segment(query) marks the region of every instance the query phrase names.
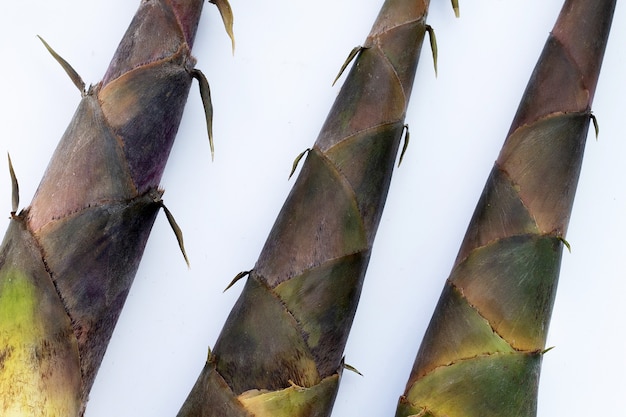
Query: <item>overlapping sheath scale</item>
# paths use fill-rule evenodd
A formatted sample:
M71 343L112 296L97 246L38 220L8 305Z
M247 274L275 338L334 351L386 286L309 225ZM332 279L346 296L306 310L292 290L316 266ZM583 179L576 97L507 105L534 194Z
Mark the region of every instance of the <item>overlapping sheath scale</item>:
M188 416L329 416L334 402L343 365L343 352L356 309L366 269L387 193L404 126L404 119L417 63L426 29L425 21L428 1L387 0L384 5L364 46L360 51L313 147L308 153L298 177L276 220L258 260L224 326L205 367L179 413L179 417Z
M203 4L203 0L153 0L142 1L102 81L86 91L52 158L30 206L13 216L0 251L0 414L4 416L78 416L83 413L88 394L132 282L156 215L162 204L158 186L175 137L192 80L191 74L195 61L190 52Z
M548 39L526 89L506 140L481 196L458 255L422 342L404 393L399 402L395 417L419 416L480 417L535 416L540 368L556 291L562 253L591 117L590 110L615 6L615 0L567 0Z

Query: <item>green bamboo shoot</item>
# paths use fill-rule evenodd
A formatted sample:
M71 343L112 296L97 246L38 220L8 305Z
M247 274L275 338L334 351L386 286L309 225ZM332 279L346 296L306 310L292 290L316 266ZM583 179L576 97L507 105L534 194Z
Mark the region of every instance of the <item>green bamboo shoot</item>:
M404 395L400 399L396 416L536 416L539 375L557 285L563 247L568 245L565 238L580 172L587 133L593 119L591 108L616 2L612 0L599 1L567 0L550 35L529 82L505 142L476 208L458 255L418 352Z

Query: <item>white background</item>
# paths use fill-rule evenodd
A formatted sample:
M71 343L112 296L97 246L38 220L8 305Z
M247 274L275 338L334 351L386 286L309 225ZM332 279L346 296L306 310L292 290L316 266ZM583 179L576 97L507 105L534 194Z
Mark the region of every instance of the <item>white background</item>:
M162 185L166 191L164 200L183 229L192 269L186 268L164 215L158 217L137 276L92 392L86 417L124 416L145 417L174 416L183 402L243 285L221 292L236 273L252 267L292 183L286 180L294 157L314 141L337 92L330 84L350 49L364 41L383 1L339 0L257 2L232 0L238 49L233 56L216 7L206 4L194 52L213 89L216 159L211 163L199 95L194 85ZM412 140L402 166L395 172L354 325L345 351L346 361L364 373L364 378L346 371L332 416L393 416L418 347L486 179L499 150L531 72L562 4L556 0L477 0L461 2L461 19L455 19L448 0L432 3L428 22L436 29L439 46L439 75L435 77L429 50L425 45L407 118ZM539 416L621 415L623 407L626 340L624 299L626 214L625 136L623 130L626 62L623 58L626 10L618 5L593 108L601 127L598 141L590 134L568 237L573 252L564 254L560 284L547 345L556 347L545 356L540 387ZM90 84L99 81L139 2L126 0L32 0L28 2L5 2L0 19L0 154L9 151L21 185L22 207L29 203L51 155L81 96L34 35L41 34ZM10 212L9 174L0 164L0 211Z

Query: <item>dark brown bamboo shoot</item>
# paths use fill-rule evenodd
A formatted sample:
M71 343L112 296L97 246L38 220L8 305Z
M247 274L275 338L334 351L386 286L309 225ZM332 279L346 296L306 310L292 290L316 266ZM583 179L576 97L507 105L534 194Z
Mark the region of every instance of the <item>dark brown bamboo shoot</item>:
M58 416L69 417L82 415L90 389L139 264L151 227L162 204L159 183L177 131L193 77L200 78L191 50L203 4L203 0L156 0L142 2L119 46L102 82L87 88L71 67L46 45L81 90L82 99L48 166L30 206L18 213L15 197L11 222L0 249L0 413L4 416Z

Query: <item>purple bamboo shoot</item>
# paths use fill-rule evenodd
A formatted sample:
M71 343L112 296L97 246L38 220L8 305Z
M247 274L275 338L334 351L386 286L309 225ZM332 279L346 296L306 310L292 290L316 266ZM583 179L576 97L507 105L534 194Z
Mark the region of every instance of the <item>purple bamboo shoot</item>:
M131 285L156 215L163 205L159 183L177 131L193 78L200 78L205 87L203 76L195 68L191 50L203 4L203 0L143 0L122 40L102 81L87 88L72 67L46 45L82 92L82 99L49 164L30 206L17 213L17 183L11 167L15 194L12 219L0 250L0 413L4 416L80 416L84 411L88 394ZM230 16L226 1L218 1L225 16Z

